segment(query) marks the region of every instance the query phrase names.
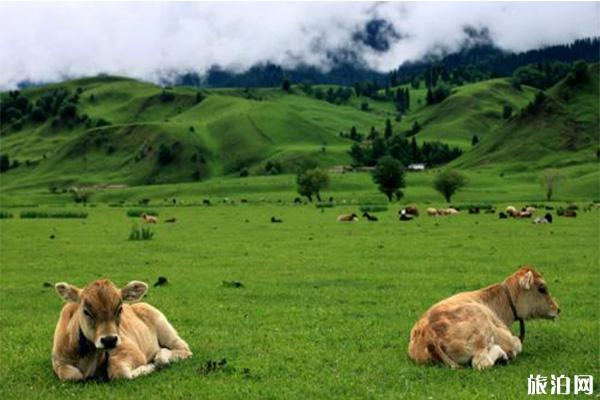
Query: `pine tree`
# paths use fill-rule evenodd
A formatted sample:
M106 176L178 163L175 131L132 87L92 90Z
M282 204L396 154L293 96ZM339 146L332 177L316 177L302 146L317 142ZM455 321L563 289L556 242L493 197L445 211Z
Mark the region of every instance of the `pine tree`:
M387 121L386 122L385 127L384 136L386 140L388 139L392 136L393 132L391 122L389 118L385 120Z

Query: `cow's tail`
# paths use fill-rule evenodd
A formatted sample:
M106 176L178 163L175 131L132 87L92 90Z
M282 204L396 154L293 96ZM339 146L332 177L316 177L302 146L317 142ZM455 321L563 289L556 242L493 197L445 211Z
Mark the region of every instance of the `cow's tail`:
M433 350L438 357L447 365L453 369L458 369L462 367L448 356L448 355L443 349L440 345L437 340L433 340L433 341L432 345L428 348L429 351Z

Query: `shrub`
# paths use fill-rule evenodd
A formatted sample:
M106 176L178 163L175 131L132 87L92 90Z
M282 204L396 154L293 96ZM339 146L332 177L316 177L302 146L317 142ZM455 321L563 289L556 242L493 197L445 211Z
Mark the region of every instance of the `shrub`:
M174 160L175 156L175 155L171 148L167 144L163 143L161 143L159 147L158 154L158 161L160 165L166 165L170 163Z
M150 240L154 237L154 232L150 229L152 228L144 227L139 227L134 225L131 229L129 236L129 240L136 240L134 241L143 240Z
M89 190L73 188L70 191L74 202L77 203L81 203L86 204L90 199L93 193Z
M127 211L127 216L130 217L139 217L144 213L148 215L154 216L158 216L159 214L158 212L154 210L144 209L130 209L128 210Z
M13 214L8 212L2 211L0 211L0 219L9 219L13 218Z
M38 211L23 211L19 214L21 219L84 219L88 217L88 214L85 212L61 211L50 212Z
M175 94L166 90L163 90L160 96L160 100L163 102L169 102L174 100L175 98Z

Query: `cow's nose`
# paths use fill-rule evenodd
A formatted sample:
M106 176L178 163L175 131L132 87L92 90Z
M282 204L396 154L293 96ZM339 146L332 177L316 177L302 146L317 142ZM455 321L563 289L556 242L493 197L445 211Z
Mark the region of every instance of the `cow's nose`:
M116 336L105 336L101 338L101 343L103 344L104 348L110 349L115 348L118 340L118 337Z

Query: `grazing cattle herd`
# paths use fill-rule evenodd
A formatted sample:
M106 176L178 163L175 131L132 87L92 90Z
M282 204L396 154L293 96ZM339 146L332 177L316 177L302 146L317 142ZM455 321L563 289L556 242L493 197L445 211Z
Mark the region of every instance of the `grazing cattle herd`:
M537 211L536 207L527 205L519 209L513 206L507 206L505 210L498 213L498 219L507 219L510 217L515 219L532 218ZM427 207L426 214L431 217L446 216L455 216L461 213L458 207L439 208ZM398 211L398 219L401 221L410 221L419 216L419 209L415 206L408 206ZM569 205L567 209L559 208L556 212L557 216L573 218L577 216L575 205ZM552 215L549 211L543 216L538 217L531 221L535 224L550 224L554 221ZM355 222L359 220L358 215L354 214L343 214L338 216L337 220L341 222ZM476 215L481 213L482 207L478 206L468 207L468 213L472 215ZM365 211L361 216L368 221L380 221L377 217ZM484 208L486 214L495 214L497 208L490 206ZM593 207L600 208L598 205L585 206L584 211L589 212ZM546 211L555 209L550 206L545 206Z
M190 357L192 353L188 345L159 310L146 303L135 303L145 296L149 285L135 280L119 290L110 280L98 280L81 289L63 282L55 284L57 292L67 303L63 307L55 329L52 356L53 369L59 379L72 381L92 378L115 379L132 379L152 372L161 366ZM543 276L530 266L523 266L503 281L479 290L459 293L432 306L415 324L410 334L408 349L409 357L418 364L439 363L456 369L467 364L478 370L487 369L499 362L506 362L516 357L522 350L525 331L524 321L538 318L555 319L560 312L558 304L550 294ZM529 205L520 209L510 206L498 213L500 219L532 218L537 209ZM429 217L455 216L461 213L459 207L437 208L428 207L425 212ZM399 221L412 221L420 215L416 206L408 206L398 211ZM546 206L546 214L532 219L533 224L553 224L552 207ZM468 214L495 213L495 207L468 206ZM555 213L563 217L576 217L577 206L569 205L566 209L560 208ZM337 222L356 222L360 220L356 213L338 215ZM149 225L158 223L158 216L142 213L140 218ZM519 337L513 336L510 328L518 320L521 330ZM372 223L380 220L365 210L361 216ZM270 223L283 223L282 219L272 216ZM164 223L175 223L176 218L167 218ZM592 206L583 209L590 212Z

